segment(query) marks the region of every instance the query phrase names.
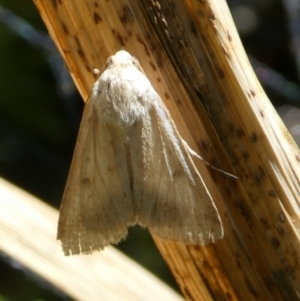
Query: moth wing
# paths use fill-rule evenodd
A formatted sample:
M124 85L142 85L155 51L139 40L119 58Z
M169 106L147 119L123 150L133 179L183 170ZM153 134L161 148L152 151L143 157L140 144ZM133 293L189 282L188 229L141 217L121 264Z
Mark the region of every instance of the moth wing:
M100 99L91 97L86 105L81 124L70 170L60 210L57 239L61 240L63 250L66 255L84 253L90 253L94 250L99 250L112 243L116 243L127 234L127 226L133 222L133 211L132 198L126 161L126 154L124 137L116 128L110 127L101 120L99 104Z
M153 105L146 116L137 124L136 131L130 140L131 144L134 181L134 201L136 205L138 222L142 225L148 227L151 232L165 239L179 240L188 244L206 244L217 240L223 237L223 230L222 223L214 203L205 185L192 160L189 147L180 136L168 112L157 94L153 91ZM144 152L138 152L141 147Z

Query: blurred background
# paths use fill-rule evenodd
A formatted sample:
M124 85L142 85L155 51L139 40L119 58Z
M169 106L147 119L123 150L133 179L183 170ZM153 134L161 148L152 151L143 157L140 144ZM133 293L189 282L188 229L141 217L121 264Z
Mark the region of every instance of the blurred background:
M55 207L59 207L71 160L83 107L83 102L65 68L63 62L49 36L36 8L33 3L16 0L0 0L0 176L20 187ZM259 79L270 99L299 145L300 141L300 80L300 0L227 0L247 53ZM72 300L13 260L0 253L0 301L23 300ZM177 286L155 246L147 230L135 227L130 229L128 239L117 246L129 256L140 263L177 290Z

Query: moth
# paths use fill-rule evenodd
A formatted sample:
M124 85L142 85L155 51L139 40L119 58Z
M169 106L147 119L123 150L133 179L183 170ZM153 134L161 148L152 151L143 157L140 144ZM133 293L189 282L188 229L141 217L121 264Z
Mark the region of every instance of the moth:
M128 227L137 224L147 228L153 233L164 239L180 241L186 244L207 244L223 238L223 226L216 207L206 186L193 161L193 157L202 159L187 144L181 137L167 109L147 78L137 60L123 49L107 59L106 68L94 85L84 110L73 158L60 209L57 238L61 241L63 250L65 255L84 253L88 254L101 249L110 244L115 244L126 237Z

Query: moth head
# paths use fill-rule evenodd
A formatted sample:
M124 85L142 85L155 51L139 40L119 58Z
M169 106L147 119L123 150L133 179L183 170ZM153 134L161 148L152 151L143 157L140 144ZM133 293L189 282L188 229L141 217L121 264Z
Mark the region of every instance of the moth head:
M107 68L119 66L125 67L129 67L133 66L143 73L144 73L140 65L138 60L134 57L130 55L127 51L123 50L120 51L119 51L114 55L109 57L106 62Z

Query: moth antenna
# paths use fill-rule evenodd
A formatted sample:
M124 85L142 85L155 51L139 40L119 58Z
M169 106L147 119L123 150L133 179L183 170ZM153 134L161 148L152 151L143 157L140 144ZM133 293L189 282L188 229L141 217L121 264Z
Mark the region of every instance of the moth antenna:
M198 156L196 156L200 159L205 163L205 165L209 166L210 168L215 170L225 175L226 175L235 179L239 179L239 177L227 172L212 165L203 159L202 157Z
M191 155L196 157L204 162L204 164L210 167L210 168L215 170L223 174L233 178L235 179L239 179L239 177L227 172L212 165L204 159L189 147L187 143L182 139L184 144L185 144L189 151Z

